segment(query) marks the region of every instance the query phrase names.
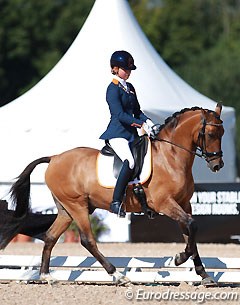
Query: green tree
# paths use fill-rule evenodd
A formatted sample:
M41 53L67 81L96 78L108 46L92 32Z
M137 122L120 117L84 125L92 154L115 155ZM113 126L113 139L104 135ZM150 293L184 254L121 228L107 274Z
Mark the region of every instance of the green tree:
M238 92L240 59L238 55L240 50L240 0L128 0L134 13L142 28L155 48L170 67L195 89L217 101L223 101L224 105L233 106L236 110L238 135L240 131L240 108L238 100L239 96ZM44 0L40 1L32 0L0 0L0 75L1 79L0 90L0 107L23 93L40 80L61 58L75 38L86 19L94 3L94 0ZM238 153L240 156L240 137L237 136Z
M0 105L7 103L31 87L53 67L66 51L78 33L86 18L95 0L83 0L79 1L69 0L54 0L50 1L46 0L39 1L31 0L26 1L22 0L0 0L0 75L1 79L0 96Z
M159 1L149 8L149 1L141 0L132 2L132 4L136 15L142 27L148 36L154 46L166 62L187 82L196 89L202 93L217 101L222 101L224 105L231 106L236 109L237 127L237 133L239 136L240 130L240 110L238 86L240 77L240 60L239 56L240 48L240 0L165 0ZM240 155L240 137L237 136L237 154ZM143 9L148 13L143 17ZM159 16L156 18L151 18L151 16ZM149 30L152 34L147 34Z

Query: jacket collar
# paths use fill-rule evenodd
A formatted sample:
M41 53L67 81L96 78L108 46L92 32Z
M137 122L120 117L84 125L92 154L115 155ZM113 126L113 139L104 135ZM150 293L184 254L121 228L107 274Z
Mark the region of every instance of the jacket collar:
M119 82L125 89L126 91L128 89L127 82L119 77L115 75L112 81L113 83L117 85Z

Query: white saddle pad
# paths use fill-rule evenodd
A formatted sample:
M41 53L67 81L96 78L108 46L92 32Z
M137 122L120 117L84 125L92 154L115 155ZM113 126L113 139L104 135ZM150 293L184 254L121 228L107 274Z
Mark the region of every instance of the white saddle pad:
M105 156L100 153L99 152L97 159L96 168L96 172L98 180L98 183L102 186L108 188L114 188L116 183L116 179L113 174L113 167L114 157ZM151 147L151 143L149 139L148 142L148 149L144 159L144 162L141 174L140 175L140 180L135 179L134 181L130 181L129 184L139 183L138 182L142 183L146 182L149 178L152 170L152 162Z

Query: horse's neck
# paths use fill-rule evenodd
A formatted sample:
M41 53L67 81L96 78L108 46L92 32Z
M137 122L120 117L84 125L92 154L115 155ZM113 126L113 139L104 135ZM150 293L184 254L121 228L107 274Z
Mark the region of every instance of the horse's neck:
M180 120L175 128L166 127L161 130L159 136L160 141L154 142L156 155L157 154L163 155L161 159L166 160L163 162L169 162L169 167L171 164L175 167L176 163L179 163L180 167L186 169L187 171L192 168L193 163L195 156L194 151L195 153L196 148L193 137L197 124L199 120L199 116L195 115L185 115L184 120ZM171 161L174 160L174 162Z
M192 151L196 149L196 146L194 142L194 135L199 128L199 124L201 120L200 117L199 111L190 111L181 115L181 116L178 120L177 126L175 127L167 127L162 130L162 135L160 132L160 138L165 137L169 141L173 143L177 144L183 147L188 150Z

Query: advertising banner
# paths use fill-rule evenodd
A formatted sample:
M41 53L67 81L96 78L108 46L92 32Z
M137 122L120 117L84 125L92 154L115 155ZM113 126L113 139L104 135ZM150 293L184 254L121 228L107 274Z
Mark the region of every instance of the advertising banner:
M193 217L196 221L198 226L197 239L198 242L228 243L233 242L240 242L240 183L209 183L205 184L195 184L195 191L191 199L192 212ZM131 221L130 237L132 242L182 242L184 241L179 227L177 223L171 219L163 215L159 215L154 220L149 220L146 216L142 215L132 214Z

